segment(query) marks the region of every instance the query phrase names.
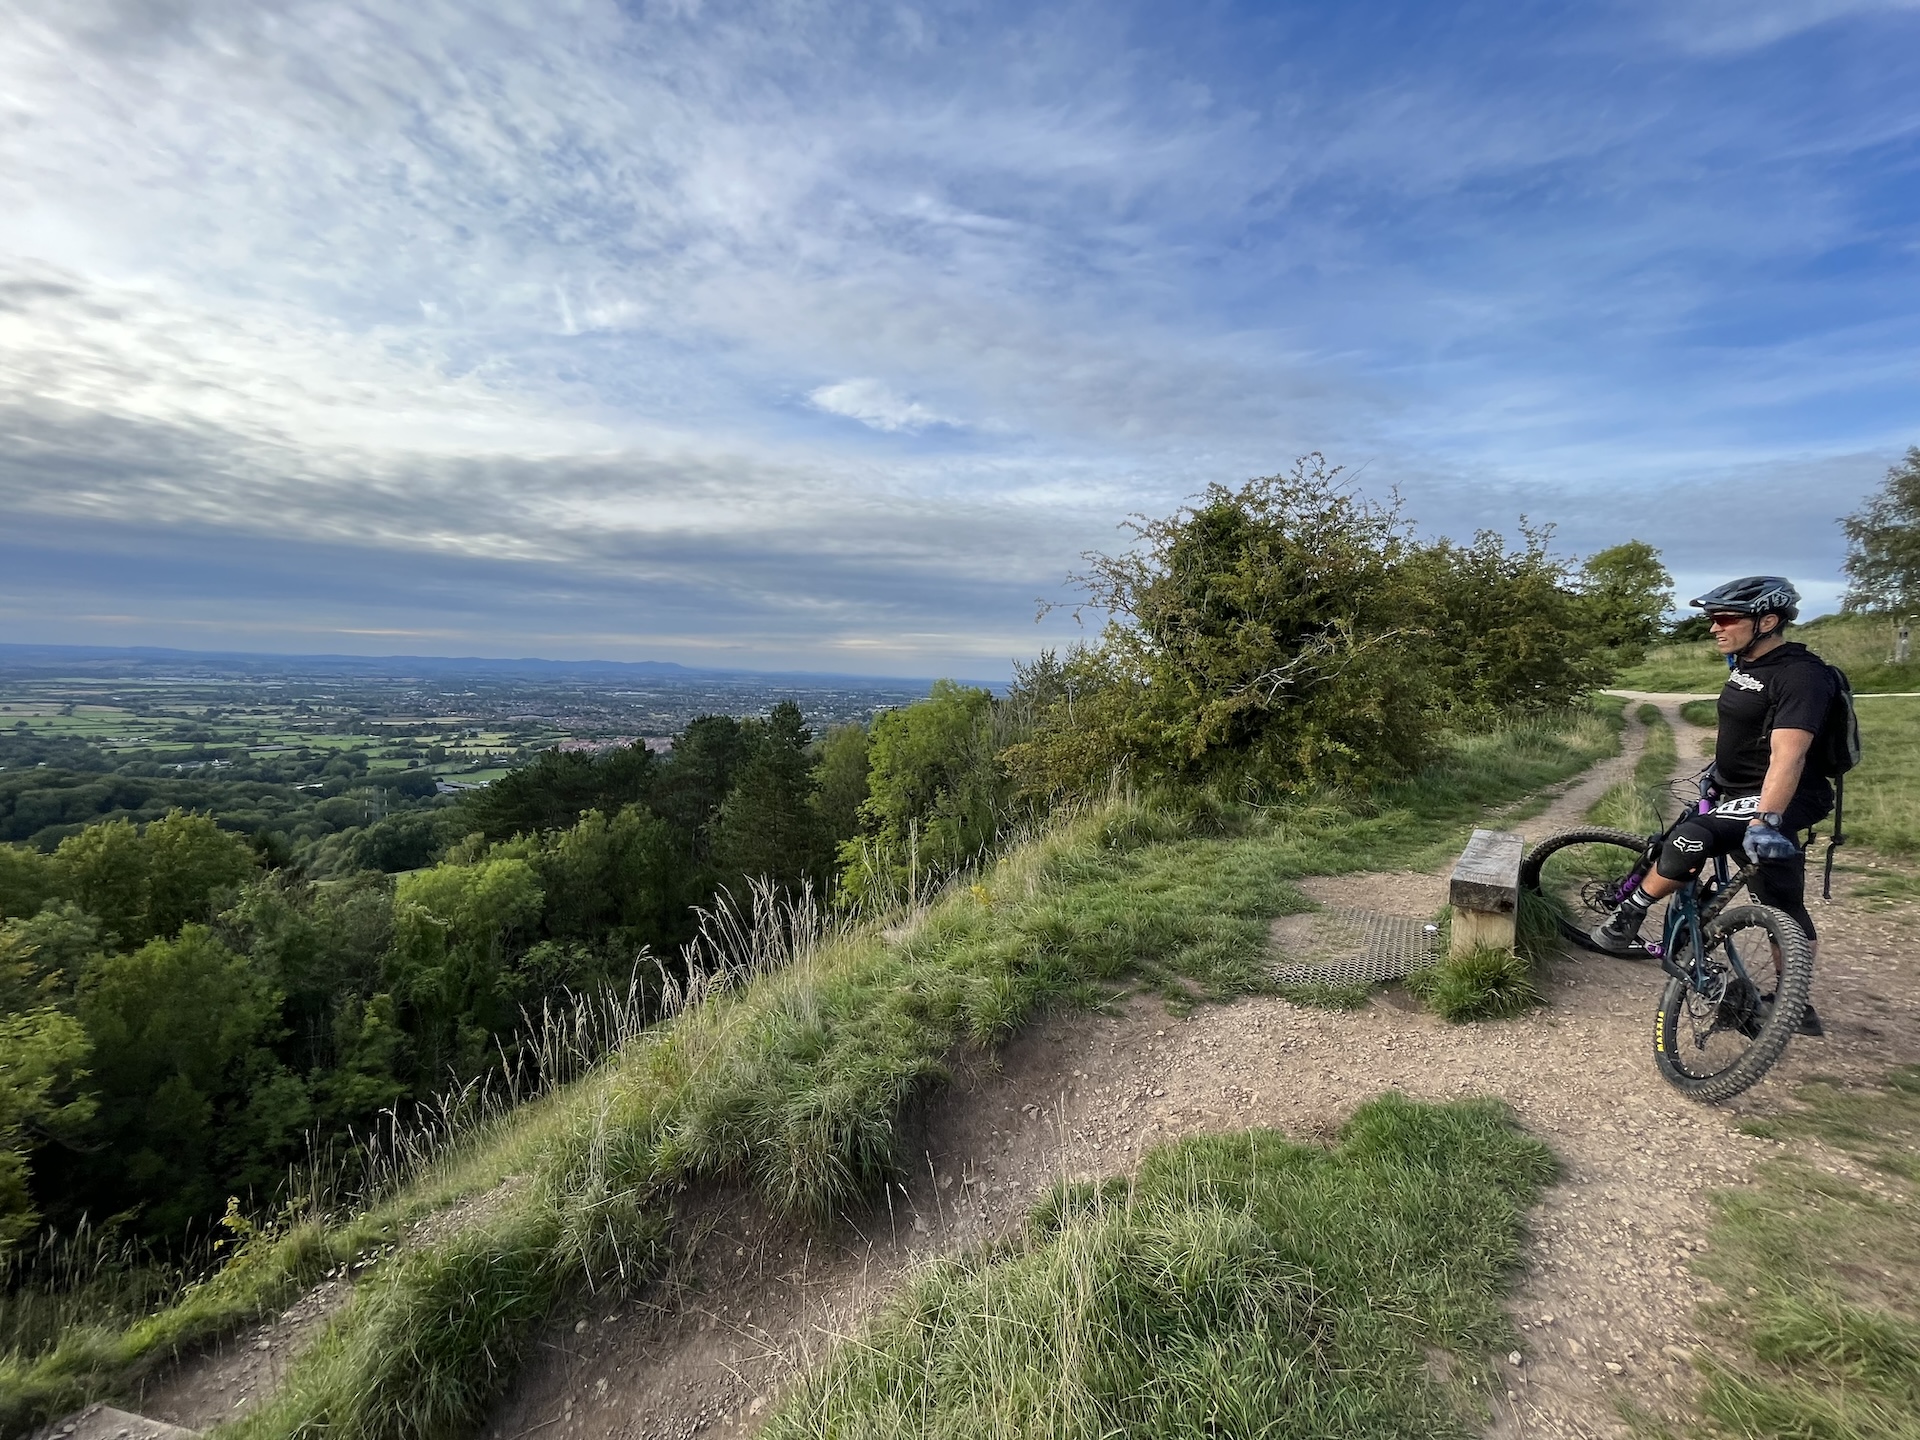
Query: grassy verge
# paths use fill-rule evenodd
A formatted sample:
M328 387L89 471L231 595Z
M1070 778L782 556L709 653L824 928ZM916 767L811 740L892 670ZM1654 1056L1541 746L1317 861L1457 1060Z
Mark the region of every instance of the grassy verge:
M1855 1156L1878 1175L1863 1184L1831 1173L1808 1154L1792 1154L1762 1167L1756 1186L1717 1197L1713 1242L1700 1266L1730 1297L1704 1314L1706 1325L1730 1340L1707 1366L1700 1404L1715 1434L1816 1437L1820 1440L1888 1440L1920 1434L1920 1146L1920 1066L1896 1071L1884 1086L1862 1090L1816 1084L1801 1091L1802 1108L1748 1128L1784 1141L1812 1137Z
M1617 688L1664 693L1715 693L1725 684L1726 663L1709 640L1650 647L1641 663L1618 673L1613 682Z
M470 1428L513 1373L520 1353L560 1295L585 1287L644 1282L662 1258L671 1196L690 1183L745 1182L782 1210L821 1213L856 1204L896 1170L895 1123L903 1108L938 1087L956 1050L993 1047L1049 1006L1098 1001L1124 984L1144 982L1185 1003L1265 987L1267 921L1307 903L1290 882L1302 874L1432 864L1486 811L1578 771L1618 743L1605 719L1587 714L1459 739L1444 762L1418 777L1368 794L1231 813L1121 800L1065 819L894 931L838 935L645 1035L586 1080L512 1117L394 1207L394 1214L419 1214L447 1197L493 1192L480 1218L433 1242L406 1245L372 1271L271 1401L220 1433L248 1439L324 1433L347 1440L440 1440ZM45 1392L20 1385L0 1400L18 1418L46 1413ZM114 1393L127 1377L106 1366L87 1371L93 1395ZM264 1289L228 1317L257 1313Z
M0 1355L0 1433L17 1436L44 1420L98 1399L125 1396L142 1376L174 1356L282 1308L331 1273L352 1274L361 1289L379 1282L382 1265L417 1221L497 1189L508 1176L525 1171L570 1122L556 1099L549 1096L479 1130L458 1151L402 1194L341 1221L304 1220L253 1235L235 1245L231 1258L205 1281L189 1286L170 1304L130 1324L82 1323L69 1326L52 1347L39 1353Z
M1794 627L1788 635L1847 672L1856 693L1920 691L1920 662L1892 664L1894 625L1882 617L1833 615ZM1709 640L1651 647L1641 663L1620 673L1614 683L1621 688L1661 692L1717 693L1725 681L1725 663Z
M123 1389L154 1361L218 1335L295 1299L328 1271L354 1262L393 1237L386 1217L367 1216L335 1229L308 1222L244 1248L205 1283L187 1288L175 1302L125 1327L92 1322L69 1325L52 1348L39 1355L0 1357L0 1431L21 1434L37 1422Z
M1025 1236L995 1252L935 1265L866 1334L840 1347L767 1424L763 1440L880 1440L895 1437L1192 1437L1278 1435L1361 1437L1462 1436L1479 1433L1475 1388L1487 1381L1486 1353L1511 1341L1499 1299L1517 1256L1522 1214L1555 1173L1552 1153L1519 1130L1497 1101L1424 1105L1390 1094L1361 1107L1330 1152L1291 1143L1269 1130L1193 1138L1150 1152L1134 1180L1063 1188L1034 1211Z

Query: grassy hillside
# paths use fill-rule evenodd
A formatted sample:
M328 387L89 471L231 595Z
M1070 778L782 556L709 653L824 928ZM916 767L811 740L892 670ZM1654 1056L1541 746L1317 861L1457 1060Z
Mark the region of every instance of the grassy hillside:
M1270 1131L1195 1137L1148 1153L1134 1179L1062 1188L1033 1211L1027 1234L1002 1251L934 1265L864 1334L839 1348L767 1424L765 1440L893 1440L897 1437L1050 1436L1061 1440L1276 1435L1467 1437L1481 1429L1471 1382L1486 1380L1485 1353L1513 1335L1498 1301L1518 1256L1522 1215L1557 1168L1546 1146L1520 1132L1503 1104L1487 1100L1428 1106L1390 1093L1358 1109L1331 1152L1292 1143Z
M1920 690L1920 661L1897 666L1891 663L1894 643L1893 624L1882 618L1859 615L1826 616L1794 628L1790 635L1847 672L1856 692L1899 692ZM1716 693L1725 681L1725 663L1709 640L1654 647L1642 663L1618 674L1613 683L1620 688L1664 692Z
M668 1197L690 1183L744 1181L782 1210L818 1213L858 1204L895 1166L894 1123L903 1106L941 1084L949 1056L996 1045L1048 1006L1091 1000L1133 984L1222 998L1263 986L1266 921L1306 903L1290 882L1301 875L1434 863L1487 812L1578 771L1617 746L1617 728L1592 713L1455 739L1443 761L1407 783L1250 810L1125 798L1067 815L902 924L801 936L772 966L713 974L705 1001L635 1039L586 1079L500 1121L375 1214L252 1240L233 1267L180 1308L200 1306L190 1327L165 1314L128 1333L75 1333L48 1355L16 1358L0 1370L0 1411L10 1428L126 1385L135 1369L174 1344L271 1307L326 1265L400 1237L412 1218L466 1197L464 1223L401 1245L362 1276L352 1301L293 1368L279 1396L222 1432L249 1440L324 1432L344 1440L450 1437L469 1428L511 1376L520 1353L561 1295L580 1285L642 1286L669 1252Z
M1863 755L1861 765L1846 778L1846 827L1850 838L1888 854L1908 856L1920 854L1920 698L1887 698L1862 701L1857 708L1861 728Z

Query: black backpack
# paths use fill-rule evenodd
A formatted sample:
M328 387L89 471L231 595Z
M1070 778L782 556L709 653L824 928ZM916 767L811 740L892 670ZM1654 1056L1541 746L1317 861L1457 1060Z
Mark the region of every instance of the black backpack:
M1835 849L1846 842L1843 824L1844 798L1844 776L1859 764L1862 754L1862 745L1850 681L1842 669L1821 660L1835 684L1835 690L1822 724L1809 751L1807 763L1815 772L1834 781L1835 801L1833 828L1826 855L1823 879L1823 899L1831 900L1831 880Z

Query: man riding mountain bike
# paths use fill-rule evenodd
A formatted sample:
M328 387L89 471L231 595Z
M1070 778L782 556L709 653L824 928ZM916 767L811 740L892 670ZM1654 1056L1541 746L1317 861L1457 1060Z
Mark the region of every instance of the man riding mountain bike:
M1831 783L1805 762L1837 691L1832 672L1802 644L1784 640L1784 630L1797 618L1800 595L1784 577L1755 575L1732 581L1689 602L1705 611L1717 649L1726 657L1730 672L1718 700L1718 728L1712 776L1716 796L1710 810L1677 826L1660 853L1654 872L1589 935L1593 944L1605 953L1638 958L1647 954L1638 935L1652 905L1694 879L1708 859L1742 850L1755 864L1749 881L1756 900L1786 913L1813 944L1817 933L1805 903L1805 853L1794 838L1831 812L1835 800ZM1823 1029L1810 1004L1800 1028L1802 1034L1822 1035Z

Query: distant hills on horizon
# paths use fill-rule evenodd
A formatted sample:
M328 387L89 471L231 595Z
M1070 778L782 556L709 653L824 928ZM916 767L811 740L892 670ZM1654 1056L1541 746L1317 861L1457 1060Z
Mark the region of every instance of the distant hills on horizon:
M741 668L688 666L675 662L390 655L290 654L232 651L204 651L148 646L96 646L0 643L0 671L64 669L98 670L111 666L142 668L185 667L231 675L294 674L382 679L480 677L497 680L509 678L680 681L692 683L777 682L891 690L931 686L931 677L877 676L833 672L763 671ZM1007 682L953 678L1000 692Z

